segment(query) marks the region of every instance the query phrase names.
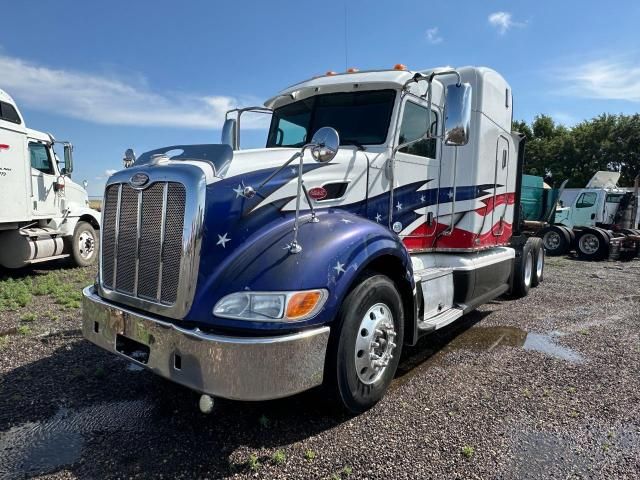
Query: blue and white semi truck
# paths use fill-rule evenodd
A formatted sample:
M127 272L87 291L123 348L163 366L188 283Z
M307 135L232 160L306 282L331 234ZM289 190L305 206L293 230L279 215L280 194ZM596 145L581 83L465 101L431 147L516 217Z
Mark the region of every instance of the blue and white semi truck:
M521 297L542 280L545 256L539 239L525 239L520 230L519 208L523 157L523 137L511 132L512 98L510 86L492 69L472 67L410 71L400 64L389 70L333 72L290 86L258 108L230 112L224 127L222 144L169 146L136 157L130 149L124 158L127 168L109 177L104 194L100 265L96 283L84 290L83 334L91 342L201 394L201 409L209 411L215 397L244 400L265 400L288 396L323 384L326 393L353 413L365 410L380 400L393 378L404 345L414 345L418 339L503 294ZM272 113L266 148L239 150L240 114L251 110Z

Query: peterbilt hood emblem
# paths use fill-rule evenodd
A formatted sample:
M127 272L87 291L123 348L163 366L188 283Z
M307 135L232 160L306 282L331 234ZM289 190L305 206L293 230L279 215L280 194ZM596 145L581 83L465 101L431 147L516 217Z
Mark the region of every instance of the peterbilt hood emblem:
M130 178L129 182L132 187L137 188L142 188L146 185L147 185L149 181L149 177L147 174L143 173L136 173Z

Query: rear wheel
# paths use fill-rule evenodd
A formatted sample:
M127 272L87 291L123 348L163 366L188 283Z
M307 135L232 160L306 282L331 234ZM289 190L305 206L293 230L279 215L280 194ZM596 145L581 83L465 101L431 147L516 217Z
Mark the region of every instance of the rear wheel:
M531 287L534 269L534 255L532 245L530 241L527 241L523 246L519 256L516 256L514 267L511 295L516 298L520 298L524 297L528 294Z
M576 247L580 258L587 260L600 260L608 257L609 249L609 237L606 233L599 229L590 229L590 228L581 231L578 236Z
M99 238L96 231L89 222L79 221L75 228L73 236L69 239L65 239L67 245L67 249L71 256L71 259L74 265L81 267L89 266L95 263L99 247Z
M531 287L537 287L543 280L544 271L545 255L545 250L543 244L542 239L538 238L531 238L527 241L530 242L532 247L533 253L533 258L534 266L531 283Z
M542 240L543 245L547 253L551 256L557 256L565 254L569 249L571 241L569 232L565 228L558 226L552 226L544 229L537 234Z
M400 357L403 339L404 324L402 300L394 284L388 277L381 275L373 275L367 277L352 290L343 302L336 320L336 325L332 330L325 368L325 387L336 401L352 413L360 413L370 408L380 400L394 377Z

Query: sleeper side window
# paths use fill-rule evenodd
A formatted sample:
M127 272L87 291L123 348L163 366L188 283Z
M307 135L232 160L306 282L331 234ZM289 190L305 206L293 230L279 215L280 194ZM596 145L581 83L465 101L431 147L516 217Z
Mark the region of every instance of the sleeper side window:
M21 124L21 120L15 108L10 103L0 101L0 119L16 124Z
M406 102L401 123L399 140L400 144L414 140L423 136L430 127L431 135L436 135L437 131L437 113L433 111L431 127L428 126L429 120L428 109L413 102ZM429 139L423 139L413 144L403 148L399 151L408 154L436 159L436 138Z
M53 165L46 145L40 143L34 142L29 142L29 148L31 163L31 167L43 173L48 174L54 174Z

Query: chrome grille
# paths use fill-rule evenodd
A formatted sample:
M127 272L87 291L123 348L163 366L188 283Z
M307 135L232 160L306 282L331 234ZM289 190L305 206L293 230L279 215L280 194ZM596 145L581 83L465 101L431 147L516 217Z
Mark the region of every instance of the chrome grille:
M105 191L103 238L101 266L103 286L113 291L126 295L165 305L170 305L176 302L180 279L180 267L182 258L183 232L186 201L186 190L183 184L176 182L157 182L142 190L138 190L125 183L109 185Z

